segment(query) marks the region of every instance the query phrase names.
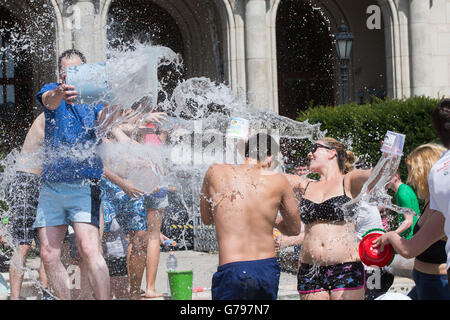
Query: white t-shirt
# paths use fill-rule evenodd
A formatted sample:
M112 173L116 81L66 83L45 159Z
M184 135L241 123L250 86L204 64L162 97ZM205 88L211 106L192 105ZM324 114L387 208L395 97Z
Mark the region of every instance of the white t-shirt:
M372 205L367 204L367 203L362 201L359 208L356 219L356 224L355 228L357 233L357 237L360 242L363 234L367 231L371 229L378 228L383 228L382 224L381 215L377 207Z
M450 150L447 150L442 156L438 162L434 165L430 171L428 179L430 196L430 209L440 211L444 215L445 219L444 232L449 239L446 244L447 262L447 268L450 268Z

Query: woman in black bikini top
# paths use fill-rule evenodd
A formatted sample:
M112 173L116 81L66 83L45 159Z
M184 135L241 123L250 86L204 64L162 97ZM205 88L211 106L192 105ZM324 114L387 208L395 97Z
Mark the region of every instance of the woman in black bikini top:
M355 158L352 152L346 150L343 144L332 138L323 138L314 144L308 156L310 160L310 170L320 174L321 179L315 182L299 177L295 178L297 182L292 178L292 185L299 190L303 190L303 196L299 203L301 220L305 225L304 238L299 256L298 289L301 299L329 299L333 300L344 299L358 300L364 298L364 267L359 258L355 227L353 223L348 223L348 215L353 216L353 210L345 211L343 205L359 194L365 182L370 176L371 170L353 170L352 164Z
M320 203L317 203L303 197L299 204L299 208L301 216L301 221L306 224L310 224L314 222L341 222L346 221L346 213L341 207L346 203L352 199L346 195L344 179L342 183L343 191L343 195L333 197L326 200ZM307 183L304 193L306 193L308 187L311 181ZM352 211L348 214L352 217Z

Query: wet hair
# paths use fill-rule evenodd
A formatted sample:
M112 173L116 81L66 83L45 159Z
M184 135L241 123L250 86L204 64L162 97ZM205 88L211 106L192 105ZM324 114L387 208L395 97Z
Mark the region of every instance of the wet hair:
M439 144L429 143L420 146L416 148L407 156L405 161L408 169L408 174L407 183L416 189L417 196L422 199L428 199L429 197L428 175L432 167L440 158L447 148Z
M245 145L245 157L255 159L258 161L264 161L268 157L279 152L279 146L273 137L267 134L263 133L258 133L258 134L251 136Z
M443 99L437 104L431 114L431 122L437 134L447 149L450 148L450 99Z
M347 149L346 145L333 138L329 137L324 138L319 140L325 142L326 145L331 147L336 150L336 157L339 168L342 173L345 174L353 170L353 164L356 160L355 156L353 152Z
M79 50L75 49L70 49L65 51L59 56L58 61L58 66L59 70L61 70L62 64L62 59L66 58L70 58L74 56L78 56L81 60L83 64L86 63L86 59L84 55Z

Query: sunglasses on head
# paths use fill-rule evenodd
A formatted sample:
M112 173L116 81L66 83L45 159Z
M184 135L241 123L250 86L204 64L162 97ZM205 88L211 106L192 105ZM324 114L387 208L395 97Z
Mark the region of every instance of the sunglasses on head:
M324 148L329 150L333 150L334 148L332 147L317 143L314 143L311 147L310 152L313 153L318 149L316 148Z

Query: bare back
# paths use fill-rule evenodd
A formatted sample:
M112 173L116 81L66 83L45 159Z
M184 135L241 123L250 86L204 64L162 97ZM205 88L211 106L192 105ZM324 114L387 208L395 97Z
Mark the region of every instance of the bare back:
M265 259L275 257L275 251L274 242L272 234L279 209L285 222L291 228L283 231L297 235L300 231L300 222L297 205L292 189L287 180L283 175L264 170L258 166L243 165L213 165L206 175L202 191L204 197L209 200L210 214L205 213L205 209L202 210L202 219L207 224L214 222L215 224L220 253L219 260L220 265L231 262ZM202 204L206 204L204 199Z

